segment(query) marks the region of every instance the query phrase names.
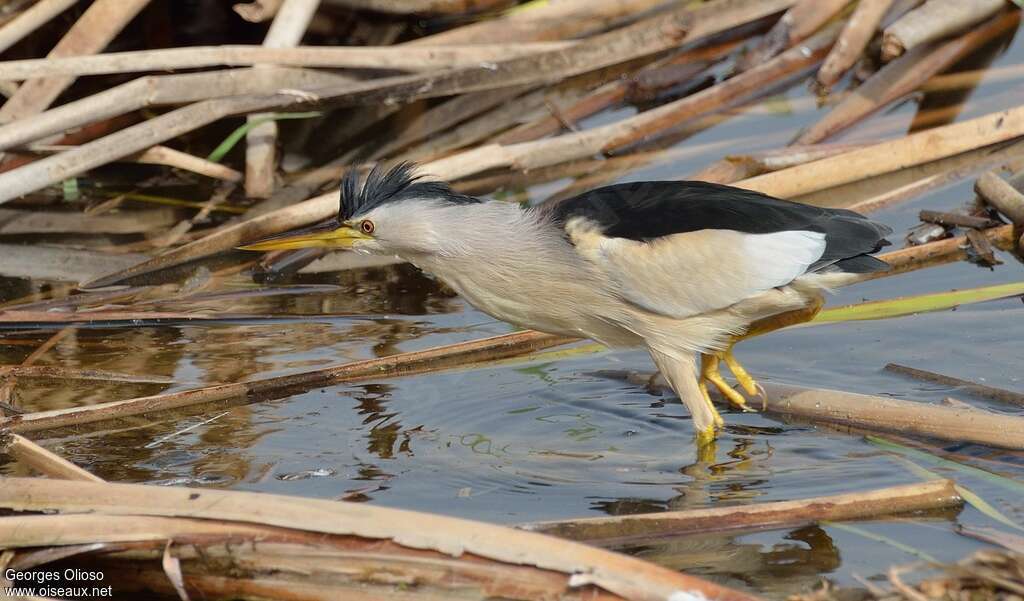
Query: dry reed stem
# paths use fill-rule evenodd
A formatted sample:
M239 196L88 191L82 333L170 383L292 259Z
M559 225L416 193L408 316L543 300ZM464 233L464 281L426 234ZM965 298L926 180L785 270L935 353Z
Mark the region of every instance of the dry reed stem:
M734 70L740 72L745 71L773 58L786 49L791 47L810 37L848 4L850 0L798 0L776 23L769 32L764 35L756 46L738 59Z
M0 150L4 150L87 124L111 118L143 108L153 106L194 102L211 98L252 94L269 94L281 89L305 90L352 81L346 77L304 69L271 67L264 69L247 68L203 73L143 77L79 100L73 101L37 115L0 126Z
M37 29L75 4L79 0L40 0L6 24L0 30L0 52L3 52Z
M17 434L0 431L0 452L4 453L45 475L52 478L77 481L101 483L105 481L50 451Z
M574 45L573 41L520 44L491 44L435 47L417 47L395 46L371 47L342 46L328 47L309 46L299 47L297 41L291 46L263 46L241 45L201 46L121 52L51 59L29 59L0 62L0 80L21 80L33 76L75 76L173 70L224 66L233 67L270 65L284 67L376 69L419 71L471 67L568 48ZM291 17L282 11L277 16Z
M880 277L902 273L922 268L966 259L969 244L965 236L960 236L902 249L877 255L891 265L891 270ZM1004 249L1013 247L1013 226L1006 225L986 230L982 232L994 245Z
M56 366L38 366L22 364L18 366L0 365L0 378L14 377L31 378L83 380L130 383L169 384L174 383L173 379L167 377L126 374L102 370L84 369Z
M737 186L784 198L797 196L917 165L1008 140L1024 135L1024 106L989 114L973 119L927 130L832 157L737 182Z
M272 18L280 8L283 0L252 0L251 2L234 4L232 8L237 14L247 21L256 23L266 21Z
M636 89L642 85L645 78L665 70L671 74L659 81L659 87L666 87L694 76L711 62L723 58L738 45L740 41L730 41L681 53L643 68L634 75L616 80L604 85L571 104L559 108L559 115L547 115L515 128L495 138L492 143L505 145L531 141L563 130L565 121L573 123L599 112L624 100ZM685 64L689 69L683 68Z
M996 209L1018 227L1024 227L1024 195L1013 186L992 170L981 175L975 185L975 192L987 203Z
M47 56L54 59L67 56L99 53L147 4L150 0L96 0L66 33ZM15 94L0 109L0 122L11 122L44 111L66 89L73 83L75 78L71 76L31 78L23 83Z
M991 16L1008 5L1007 0L929 0L920 7L906 14L884 30L882 44L882 61L889 61L920 45L958 33Z
M140 163L162 165L181 169L216 179L232 182L238 182L242 180L242 174L238 171L217 163L161 145L157 145L149 148L140 153L130 157L132 161Z
M840 521L870 518L901 513L957 506L963 503L952 480L939 479L925 482L859 492L781 502L759 503L736 507L727 507L551 521L523 524L520 528L573 540L585 541L607 546L641 538L649 542L651 537L660 538L689 534L741 530L789 528L816 523L823 520Z
M559 78L601 68L660 51L677 44L688 43L772 13L793 0L720 0L699 7L677 9L640 22L634 25L586 40L568 49L504 61L491 68L445 71L425 76L402 76L318 90L319 98L334 104L393 102L508 86L552 78ZM0 203L74 176L152 145L193 130L226 116L310 104L310 98L292 93L279 93L267 96L242 96L209 100L184 107L56 156L46 158L0 176ZM99 108L107 118L117 111L101 104ZM137 104L138 100L129 97L128 102Z
M98 515L171 517L225 521L380 540L390 540L407 549L431 550L458 557L466 553L507 564L532 566L561 573L576 585L593 585L626 598L641 601L663 601L674 594L679 597L687 593L725 601L752 601L752 596L640 560L576 543L496 525L369 505L244 492L118 484L76 483L72 486L55 480L4 478L0 491L0 506L18 511L56 510L71 513L89 511Z
M524 110L522 99L517 97L530 90L530 86L518 86L461 95L435 106L431 107L416 115L407 123L399 134L373 153L371 159L391 156L403 149L426 138L447 136L452 133L452 127L497 107L504 107L514 103L518 112ZM334 179L336 173L340 173L341 169L330 169L330 179ZM312 175L303 178L303 182L310 183L315 181ZM435 139L430 139L427 143L431 145L436 144ZM483 116L490 120L488 115Z
M652 136L686 120L726 108L765 91L768 86L803 70L821 59L831 45L837 30L833 27L816 35L803 46L789 50L769 61L712 87L675 101L608 125L547 139L504 146L493 144L474 149L422 165L420 172L449 180L460 178L494 168L533 169L614 150Z
M426 14L459 14L499 9L511 5L514 0L325 0L325 4L339 6L355 10L365 10L403 15Z
M949 407L825 389L811 389L780 384L762 382L767 394L766 408L768 412L820 422L826 422L873 430L887 431L951 441L974 443L1009 449L1024 450L1024 417L1005 415L973 408Z
M620 20L642 13L647 10L664 4L664 0L562 0L532 7L528 10L511 11L499 17L466 25L407 42L404 46L475 44L488 43L518 43L540 41L553 41L584 37L594 33L614 28Z
M136 254L112 255L108 253L77 249L46 246L0 243L0 255L3 259L0 263L0 274L14 277L35 278L77 283L84 278L94 277L120 265L127 267L143 259L145 255Z
M1024 394L996 387L981 384L937 373L896 364L890 363L885 366L885 370L914 378L920 380L958 388L969 394L1005 403L1024 406Z
M12 235L36 233L109 233L116 234L141 233L170 226L177 222L176 209L162 208L105 215L86 215L62 211L31 211L0 208L0 235Z
M885 15L895 0L859 0L853 13L838 38L836 43L819 70L816 80L825 89L831 88L857 61L863 53Z
M986 24L935 48L927 46L921 46L885 66L845 98L817 122L799 135L793 143L800 144L815 144L849 127L895 100L912 92L937 73L946 69L994 38L1016 27L1021 20L1018 11L998 16Z
M247 116L247 121L252 127L246 134L246 156L245 189L246 196L253 198L268 198L273 192L277 161L276 152L278 125L267 113L256 113ZM269 49L291 48L299 44L319 5L320 0L284 0L273 21L263 42L263 47Z

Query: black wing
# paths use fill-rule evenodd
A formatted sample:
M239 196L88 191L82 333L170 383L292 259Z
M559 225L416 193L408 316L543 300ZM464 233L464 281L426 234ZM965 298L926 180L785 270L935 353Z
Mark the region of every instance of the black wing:
M583 217L598 224L605 236L640 241L649 241L669 235L712 229L758 234L800 230L825 233L826 249L822 257L808 268L808 273L831 268L853 273L865 273L887 270L888 264L868 255L889 244L885 237L892 229L852 211L840 209L827 209L779 199L760 193L729 186L697 181L651 181L619 184L596 189L545 207L554 220L563 224L575 217Z

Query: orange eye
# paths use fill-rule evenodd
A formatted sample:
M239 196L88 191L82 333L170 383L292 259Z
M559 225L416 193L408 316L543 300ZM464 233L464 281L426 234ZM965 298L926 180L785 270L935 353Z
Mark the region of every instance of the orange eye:
M375 227L372 221L368 220L364 220L359 223L359 228L361 232L368 235L374 232Z

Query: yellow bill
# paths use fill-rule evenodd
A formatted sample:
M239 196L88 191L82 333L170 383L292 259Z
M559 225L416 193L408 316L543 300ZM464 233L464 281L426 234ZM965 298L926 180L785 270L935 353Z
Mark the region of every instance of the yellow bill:
M242 250L265 251L301 249L306 248L331 248L340 249L351 248L356 241L369 239L373 237L352 227L348 224L343 224L339 226L337 222L329 222L297 230L290 231L249 244L237 247Z

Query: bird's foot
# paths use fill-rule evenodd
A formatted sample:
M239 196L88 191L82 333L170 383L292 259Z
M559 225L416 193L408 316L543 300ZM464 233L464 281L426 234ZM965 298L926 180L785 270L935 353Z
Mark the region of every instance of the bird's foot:
M753 411L747 403L745 398L725 381L720 372L720 361L724 358L731 368L730 359L725 356L731 356L731 353L701 354L701 367L699 385L704 396L708 403L711 402L707 390L707 382L711 382L729 402L744 411ZM746 373L734 358L731 360L745 375ZM747 379L756 386L748 374Z
M709 435L713 439L715 435L715 431L720 428L724 427L724 421L712 402L707 385L707 382L703 376L703 366L702 368L702 375L698 381L698 385L701 393L702 398L709 410L713 418L713 423L706 428L707 432L699 433L698 438L702 435Z
M757 396L764 393L763 388L754 380L743 366L738 362L733 353L733 348L734 344L730 344L728 348L720 355L733 374L737 381L747 394L751 396Z

